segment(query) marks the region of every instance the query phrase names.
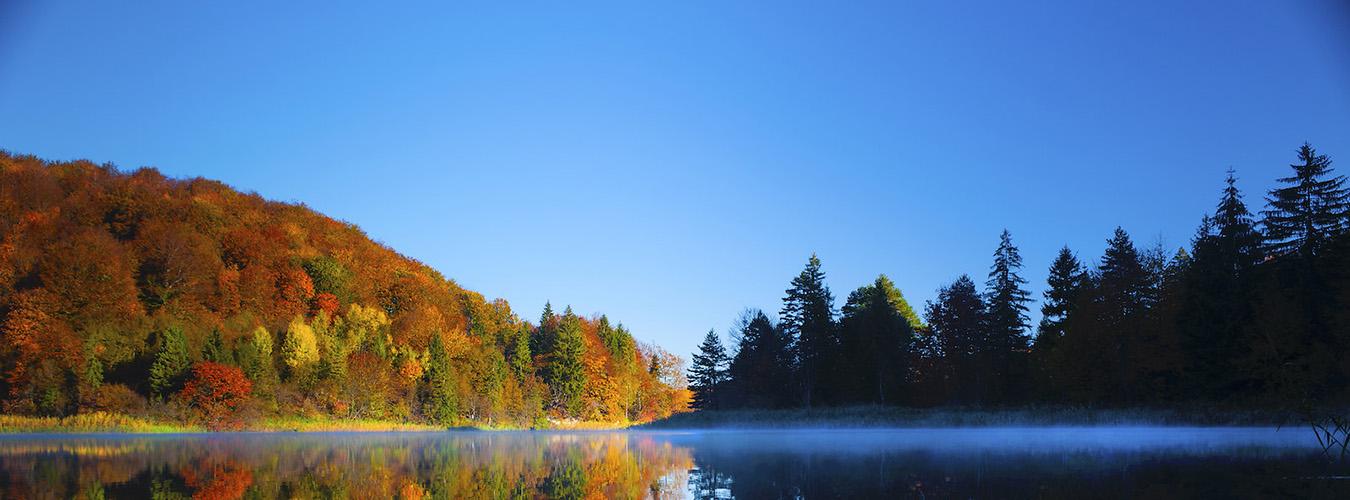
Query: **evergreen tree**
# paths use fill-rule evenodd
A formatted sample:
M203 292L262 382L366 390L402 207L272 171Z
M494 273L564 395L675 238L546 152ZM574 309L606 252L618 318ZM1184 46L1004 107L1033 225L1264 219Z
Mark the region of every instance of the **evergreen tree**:
M152 394L157 397L161 398L179 389L192 362L187 346L186 338L181 328L172 326L162 332L161 346L150 369L150 382Z
M780 325L794 340L794 350L797 360L797 372L802 390L802 402L807 408L811 407L815 393L828 391L837 352L838 343L833 306L833 296L825 283L820 261L813 253L805 268L792 282L792 287L786 290L780 317Z
M548 366L546 381L553 392L554 407L559 408L569 415L580 415L582 408L582 395L587 383L584 361L586 355L585 346L580 320L568 306L558 323L557 332L557 340L553 357Z
M984 367L981 361L983 347L988 344L984 322L985 305L969 275L962 275L950 285L938 289L938 299L927 304L925 317L932 335L937 339L944 363L950 371L953 379L951 401L957 403L978 404L983 402L987 393Z
M1345 177L1332 174L1331 161L1327 156L1319 154L1306 142L1298 151L1299 163L1291 164L1295 175L1278 180L1288 186L1273 189L1267 199L1268 210L1263 211L1266 242L1273 255L1299 255L1307 259L1320 253L1330 240L1344 230L1350 210L1350 193L1345 186Z
M1050 268L1047 283L1047 288L1043 293L1044 299L1040 309L1042 316L1034 343L1035 350L1047 352L1053 350L1059 339L1063 338L1066 319L1071 313L1072 307L1077 297L1081 293L1086 279L1086 271L1079 260L1068 247L1064 246L1060 250Z
M693 407L702 410L720 408L721 390L726 378L728 360L725 349L715 331L709 330L699 348L699 352L692 356L692 363L688 371L689 388L693 393Z
M431 422L441 425L452 425L458 412L458 399L455 389L453 369L449 354L445 347L440 334L436 333L432 337L428 351L427 364L423 380L423 412Z
M537 327L530 339L530 352L547 358L551 356L555 347L557 340L558 319L553 310L550 302L546 302Z
M1150 287L1150 277L1135 246L1127 233L1121 228L1117 227L1099 266L1097 274L1097 290L1100 307L1096 318L1098 331L1107 340L1105 357L1101 360L1111 376L1110 387L1099 387L1098 391L1112 391L1101 396L1118 400L1131 400L1135 396L1140 368L1138 360L1143 351L1141 347L1145 315Z
M881 274L872 284L861 287L850 294L843 309L840 331L840 340L844 363L839 370L848 377L839 389L848 391L848 400L884 404L894 402L904 380L907 368L906 357L914 338L912 326L898 306L903 303L903 297L890 279Z
M202 359L208 361L226 364L233 364L234 360L225 346L221 332L214 329L207 339L202 351Z
M1010 232L1005 229L1000 236L1000 242L994 254L994 261L987 279L985 296L986 312L987 345L982 349L989 374L992 397L1002 400L1021 392L1026 383L1025 354L1028 343L1027 329L1030 325L1027 303L1031 302L1030 293L1022 287L1028 282L1019 275L1022 265L1022 259L1016 246L1012 244Z
M731 360L729 370L731 391L738 406L761 408L785 407L795 398L795 394L789 391L792 374L794 358L791 352L791 338L760 310L746 310L740 317L732 335L737 341L737 349Z
M517 380L523 380L533 373L533 366L529 341L529 331L524 325L511 336L511 343L508 352L508 363Z

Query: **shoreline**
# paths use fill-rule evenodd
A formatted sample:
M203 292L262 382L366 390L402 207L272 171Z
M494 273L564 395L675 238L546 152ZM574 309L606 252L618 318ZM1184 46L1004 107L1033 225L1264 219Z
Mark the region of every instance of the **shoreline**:
M1158 427L1300 427L1308 423L1293 412L1258 409L1188 407L1099 409L1067 407L1036 407L993 409L959 408L913 408L866 406L850 406L812 409L712 410L677 414L663 420L639 424L616 422L551 421L548 428L529 428L498 426L489 424L449 427L377 420L309 419L301 417L283 417L264 420L237 430L210 430L200 425L158 421L128 415L100 412L62 417L41 417L0 415L0 436L19 434L218 434L241 433L317 433L493 431L594 431L739 430L929 428L1141 426Z

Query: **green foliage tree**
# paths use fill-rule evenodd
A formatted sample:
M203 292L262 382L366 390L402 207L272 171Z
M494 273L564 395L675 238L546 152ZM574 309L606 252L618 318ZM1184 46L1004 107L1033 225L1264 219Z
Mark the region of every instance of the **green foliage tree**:
M817 392L828 392L837 359L838 343L837 326L834 320L833 296L825 284L820 259L813 253L802 272L792 280L791 287L785 291L779 326L794 339L793 347L797 363L796 369L801 389L801 397L804 405L810 408Z
M574 314L569 306L558 323L557 338L554 355L548 366L546 381L552 390L554 406L569 415L574 416L580 414L582 407L582 395L588 381L585 371L584 360L586 352L580 319Z
M987 345L983 347L984 361L990 371L991 398L1001 401L1020 398L1026 389L1027 372L1025 354L1028 343L1027 329L1030 325L1027 304L1031 302L1030 293L1022 287L1028 282L1020 276L1022 261L1019 250L1012 242L1010 232L1005 229L1000 236L1000 242L994 254L994 261L987 279L985 296L986 312Z
M987 391L986 369L981 362L984 346L988 345L984 325L985 305L969 275L961 275L951 284L939 289L937 299L927 304L925 317L932 335L936 338L943 361L952 376L951 403L978 404L984 402Z
M161 332L160 348L150 369L149 379L152 393L156 397L161 398L179 389L192 362L188 349L186 338L181 328L176 326L171 326Z
M709 330L699 348L699 352L692 356L692 363L688 371L689 389L694 392L693 407L703 410L720 408L720 404L722 387L726 379L726 372L729 361L724 347L715 331Z
M880 275L872 284L863 286L850 293L842 312L840 341L845 363L840 369L847 379L836 385L839 390L844 390L849 401L882 404L893 403L904 382L908 367L906 357L913 340L913 331L910 323L899 306L903 300L893 282L884 275Z
M450 356L439 334L433 335L428 351L427 365L423 381L423 412L430 422L442 425L453 425L457 416L459 403L455 389L454 374Z
M1298 255L1309 258L1320 253L1331 240L1345 229L1347 218L1350 214L1350 191L1345 186L1345 177L1332 174L1331 161L1326 155L1319 155L1308 143L1304 143L1298 150L1298 163L1290 164L1295 174L1278 180L1288 185L1270 191L1263 221L1266 242L1273 255Z

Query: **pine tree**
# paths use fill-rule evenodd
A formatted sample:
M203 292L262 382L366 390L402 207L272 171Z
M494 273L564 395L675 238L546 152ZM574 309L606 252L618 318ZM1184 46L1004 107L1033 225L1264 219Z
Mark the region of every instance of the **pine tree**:
M533 373L533 367L529 339L529 330L523 326L511 336L511 343L508 347L508 363L517 380L523 380Z
M985 369L981 359L987 340L984 322L985 314L985 305L972 280L968 275L962 275L951 284L939 289L937 299L927 304L925 317L932 335L936 338L945 363L952 373L954 394L950 395L953 403L983 403L987 393Z
M1331 161L1327 156L1319 154L1306 142L1298 151L1299 163L1289 165L1294 169L1294 176L1278 179L1287 186L1270 191L1267 201L1268 209L1263 211L1266 242L1271 254L1279 256L1298 254L1307 259L1319 254L1329 241L1345 229L1347 216L1350 216L1350 193L1345 186L1345 177L1332 174Z
M715 409L720 407L721 391L726 375L728 360L725 349L715 331L709 330L699 348L699 352L692 356L692 363L688 371L689 388L693 393L693 407L700 410Z
M1005 399L1021 391L1025 383L1025 354L1028 343L1027 329L1030 325L1027 303L1031 302L1030 293L1022 287L1028 282L1019 275L1023 263L1018 248L1012 243L1010 232L1005 229L1000 236L1000 242L994 254L994 261L987 279L985 297L986 311L987 345L983 347L985 363L990 371L991 396L997 399Z
M451 360L439 333L433 335L428 351L428 360L423 382L423 407L424 413L431 422L442 425L452 425L458 412L458 401L455 389Z
M1220 202L1217 208L1213 222L1219 244L1219 252L1222 257L1223 267L1234 276L1241 276L1263 260L1262 245L1262 236L1257 229L1251 214L1242 199L1242 195L1236 184L1235 170L1229 169L1225 181L1226 185Z
M1066 319L1071 314L1072 306L1083 288L1086 277L1086 271L1079 260L1068 247L1064 246L1060 250L1050 268L1047 283L1048 287L1043 293L1044 299L1040 309L1042 316L1034 343L1036 350L1048 351L1053 349L1058 340L1063 338Z
M546 358L551 356L555 347L557 340L558 318L554 312L550 302L546 302L537 327L530 339L530 352L535 354L544 356Z
M812 254L805 269L792 281L792 287L786 290L780 315L780 325L794 340L794 349L797 360L797 371L802 389L802 402L807 408L811 407L815 393L828 391L838 345L836 326L834 320L833 297L825 283L820 261L816 255Z
M1140 355L1145 313L1147 309L1150 279L1139 254L1128 234L1121 228L1117 227L1099 266L1097 285L1101 307L1097 319L1099 331L1108 340L1106 344L1108 351L1103 363L1111 367L1111 387L1100 387L1101 391L1112 391L1109 398L1131 400L1136 391L1140 366L1137 359Z
M796 395L789 391L794 359L791 350L791 338L760 310L746 310L740 317L732 335L737 341L737 348L729 366L730 392L734 399L734 406L768 408L787 406Z
M162 333L161 346L150 369L150 382L152 394L157 397L161 398L175 391L180 387L191 364L191 359L184 334L181 328L172 325Z
M225 347L222 335L219 330L214 330L208 337L202 351L202 360L226 364L232 364L234 361Z
M558 323L556 344L553 357L548 366L546 381L553 392L554 405L569 415L580 415L582 408L582 395L587 383L584 361L586 355L585 346L580 320L568 306Z

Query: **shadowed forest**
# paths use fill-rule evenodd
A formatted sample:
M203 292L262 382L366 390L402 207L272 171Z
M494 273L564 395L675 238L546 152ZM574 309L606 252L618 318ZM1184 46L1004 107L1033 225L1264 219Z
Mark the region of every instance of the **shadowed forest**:
M536 324L521 319L503 299L489 300L422 264L373 241L354 225L330 219L302 205L274 202L204 179L171 180L150 167L128 172L84 161L54 162L0 152L0 410L11 415L56 416L102 412L169 422L187 422L213 429L234 429L280 416L502 427L547 427L583 421L622 424L658 419L688 408L681 359L657 347L636 342L628 329L602 315L583 317L566 307L560 314L547 307Z
M850 292L837 310L820 261L814 254L787 290L776 321L760 310L747 310L732 328L729 350L711 330L692 359L688 375L696 409L782 408L867 404L921 406L1006 406L1036 404L1066 404L1099 407L1162 406L1193 403L1312 412L1344 400L1350 365L1350 212L1344 176L1334 174L1330 159L1305 143L1277 188L1265 194L1261 210L1250 209L1232 170L1220 188L1213 215L1202 216L1194 236L1185 248L1140 247L1119 227L1109 237L1100 258L1085 259L1066 246L1050 265L1049 280L1039 304L1042 320L1033 327L1027 314L1035 302L1021 274L1024 264L1010 233L1002 232L982 288L967 274L944 286L919 314L885 275Z

